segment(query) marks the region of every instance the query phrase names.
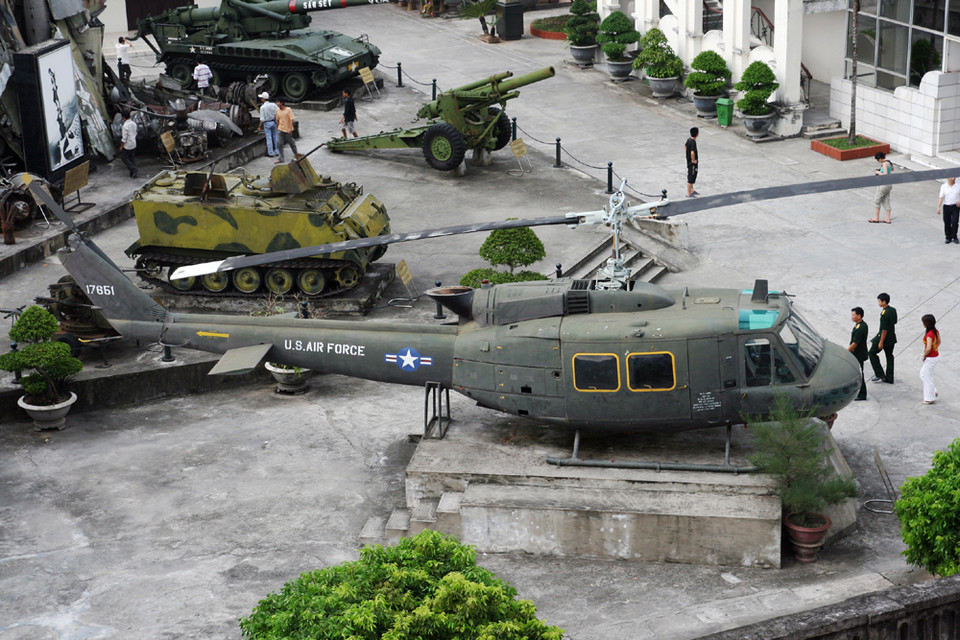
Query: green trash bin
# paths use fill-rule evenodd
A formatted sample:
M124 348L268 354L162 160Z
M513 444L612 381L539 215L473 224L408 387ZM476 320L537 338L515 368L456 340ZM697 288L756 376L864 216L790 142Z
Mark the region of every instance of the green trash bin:
M726 98L719 98L716 102L716 106L718 122L719 126L728 126L732 124L733 110L734 103L732 99Z

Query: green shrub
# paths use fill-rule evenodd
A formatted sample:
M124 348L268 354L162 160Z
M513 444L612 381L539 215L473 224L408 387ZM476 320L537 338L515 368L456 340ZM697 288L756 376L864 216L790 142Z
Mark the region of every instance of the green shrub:
M670 78L682 75L683 69L683 63L670 46L663 32L657 28L652 28L639 40L640 52L632 64L634 69L646 68L647 75L654 78Z
M463 286L468 286L479 289L484 279L495 285L516 282L546 280L547 278L541 274L536 272L525 270L514 273L502 272L489 267L476 269L469 272L462 277L459 284Z
M19 350L0 355L0 370L13 372L34 371L20 379L29 403L36 405L46 405L55 404L67 398L70 379L83 368L82 362L71 355L70 347L64 343L51 340L59 329L58 322L50 312L36 305L32 305L23 312L9 332L10 339L18 344Z
M722 94L731 75L731 72L723 58L716 52L712 50L705 50L695 57L691 65L692 70L686 77L684 81L685 86L695 91L699 96L714 96Z
M640 38L639 32L635 30L633 23L626 14L621 11L613 11L600 24L596 40L601 45L601 49L610 61L617 62L628 60L625 54L628 45L638 42Z
M745 115L767 115L772 109L767 101L772 94L779 86L775 75L769 66L761 61L755 61L746 68L739 82L735 83L735 89L746 93L737 103L737 108Z
M478 19L481 25L484 35L491 35L491 28L495 29L498 19L495 15L491 21L490 28L488 28L487 17L494 13L497 0L474 0L463 3L459 10L459 15L461 19Z
M573 46L589 46L596 45L600 18L596 10L596 3L585 0L574 0L570 9L570 16L563 31L567 36L569 44Z
M910 563L924 568L932 574L948 576L960 573L960 439L953 441L946 451L936 451L933 456L931 469L926 475L907 479L901 488L901 498L895 502L895 511L900 521L901 537L908 548L902 553Z
M528 227L519 227L507 229L497 229L492 231L479 250L479 255L492 265L507 265L512 274L516 266L527 266L545 258L545 247L534 231Z
M796 514L790 521L801 526L817 525L817 514L826 507L857 495L857 487L852 478L838 475L828 461L832 450L826 447L825 425L813 419L814 410L798 411L786 395L777 395L768 419L753 417L746 418L755 439L756 452L749 457L750 462L764 472L776 476L776 494L780 496L785 513Z
M488 640L562 640L563 630L536 619L536 609L530 601L515 599L516 589L477 564L474 549L438 532L427 530L412 538L404 538L394 547L368 546L361 550L359 560L303 574L260 602L249 617L239 620L243 637L255 640L444 640L465 639Z

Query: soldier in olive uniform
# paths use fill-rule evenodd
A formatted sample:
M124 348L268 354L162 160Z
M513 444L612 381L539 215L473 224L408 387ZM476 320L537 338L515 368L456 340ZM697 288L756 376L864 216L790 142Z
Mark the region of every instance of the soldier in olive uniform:
M880 293L878 297L878 304L881 309L879 330L877 335L873 338L869 354L869 359L874 371L873 382L884 382L894 384L894 356L893 351L896 340L895 326L897 322L897 311L889 305L890 298L887 293ZM878 355L880 351L884 352L886 360L886 373L881 366Z
M847 348L859 362L861 370L861 386L858 394L855 400L860 401L866 400L867 393L863 371L864 363L868 358L868 350L866 345L868 338L868 325L863 320L864 310L858 306L851 309L851 318L854 324L851 334L850 344Z

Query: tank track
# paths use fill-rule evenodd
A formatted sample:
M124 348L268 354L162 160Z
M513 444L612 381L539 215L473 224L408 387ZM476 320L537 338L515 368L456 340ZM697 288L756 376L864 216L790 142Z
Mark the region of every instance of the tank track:
M331 85L328 77L323 85L316 85L312 79L312 75L319 65L303 64L278 65L224 64L215 56L211 56L211 62L216 62L211 66L216 70L223 70L229 73L256 74L265 73L272 73L283 74L293 72L301 72L307 74L310 79L311 91L324 89ZM185 56L171 56L163 62L169 67L178 64L185 64L191 67L195 64L195 59Z
M164 270L170 267L177 267L200 263L208 260L198 260L188 257L156 252L143 252L136 255L137 275L146 282L158 286L165 291L178 295L247 299L270 293L263 283L254 293L245 294L230 287L225 291L217 292L210 291L199 284L192 289L182 290L175 287L167 280L162 277L151 277L146 275L141 266L146 261L152 260L161 264ZM319 269L336 269L343 266L354 266L360 273L357 283L348 287L342 286L325 290L318 294L309 295L299 291L296 285L284 296L299 296L312 300L334 296L356 287L366 271L353 262L341 260L305 259L265 264L258 267L262 271L277 267L292 269L314 268ZM336 280L330 277L329 281L336 284Z

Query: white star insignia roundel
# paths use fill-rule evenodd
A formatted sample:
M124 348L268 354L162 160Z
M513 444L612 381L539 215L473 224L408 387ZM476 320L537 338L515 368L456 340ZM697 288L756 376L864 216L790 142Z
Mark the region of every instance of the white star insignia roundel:
M403 371L415 371L421 366L433 366L432 357L421 356L415 349L407 347L394 354L385 354L385 362L390 363L396 363Z

